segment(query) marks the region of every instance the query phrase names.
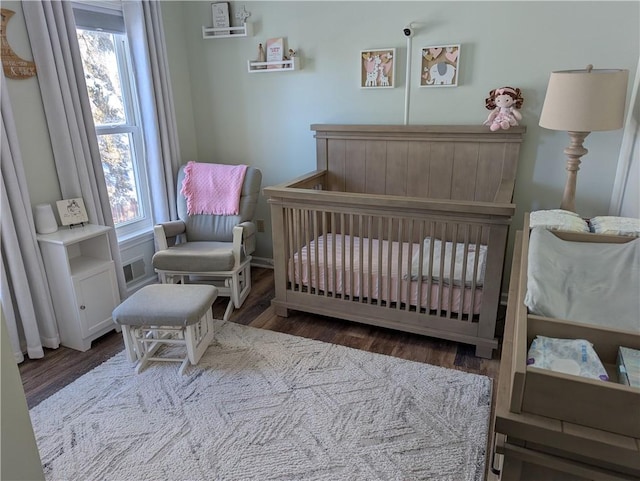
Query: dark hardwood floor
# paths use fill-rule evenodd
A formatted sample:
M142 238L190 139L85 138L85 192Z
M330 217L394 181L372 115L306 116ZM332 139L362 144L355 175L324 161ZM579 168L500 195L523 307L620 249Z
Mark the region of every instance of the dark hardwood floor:
M241 309L234 311L230 321L241 324L305 337L405 359L488 376L494 380L494 400L499 366L499 353L495 353L491 361L474 357L474 347L447 341L344 321L290 310L290 317L284 318L275 315L269 304L274 295L273 270L254 268L252 272L253 287L250 295ZM124 347L121 334L113 331L93 342L91 349L85 353L62 347L54 350L46 349L44 359L25 360L19 367L29 408L33 407L65 386L122 350ZM227 298L220 298L214 305L214 317L221 318L226 306ZM501 308L498 331L502 333L504 310Z

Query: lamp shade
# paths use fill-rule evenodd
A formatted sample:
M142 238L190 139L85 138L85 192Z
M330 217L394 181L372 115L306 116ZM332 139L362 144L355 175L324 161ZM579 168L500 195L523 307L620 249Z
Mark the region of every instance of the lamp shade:
M540 118L539 125L547 129L580 132L586 132L615 130L623 127L628 74L628 70L615 70L595 69L589 68L582 70L571 70L552 72L550 78Z

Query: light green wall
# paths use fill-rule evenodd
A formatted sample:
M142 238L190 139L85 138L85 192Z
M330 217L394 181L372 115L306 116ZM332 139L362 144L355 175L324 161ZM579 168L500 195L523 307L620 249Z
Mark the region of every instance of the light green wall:
M1 432L0 479L15 481L31 481L44 480L44 476L22 384L9 339L3 312L0 306L1 352L1 398L0 402L1 408L0 416Z
M7 79L6 81L11 103L30 196L33 205L41 203L50 203L60 199L61 194L57 177L51 145L38 83L38 76L25 79ZM20 57L29 60L33 60L31 49L25 26L21 2L2 0L2 7L16 12L7 25L7 37L12 48Z
M583 67L592 62L597 68L625 68L635 75L640 43L638 2L381 2L231 2L232 12L245 4L254 25L254 36L249 38L204 40L201 27L211 25L210 1L162 1L162 8L183 160L203 160L230 163L246 163L262 168L265 186L282 182L314 168L316 146L308 126L312 123L403 123L406 43L401 31L408 22L419 22L413 41L410 124L481 124L488 114L483 102L490 89L506 85L520 86L524 93L523 124L528 127L518 174L515 198L518 208L513 227L520 227L524 210L558 207L566 176L563 150L568 144L567 134L540 129L537 123L550 71ZM56 201L60 196L37 80L8 80L32 203ZM578 175L577 206L584 217L607 213L623 131L592 133L585 142L589 152ZM460 85L454 88L419 88L417 80L421 46L462 43ZM397 47L397 88L372 91L358 89L359 50L379 47ZM299 71L249 75L246 60L256 59L258 43L277 36L286 37L289 46L299 50L304 67ZM32 59L19 1L3 1L3 7L17 11L7 30L13 49L24 58ZM257 215L267 223L267 232L259 237L258 257L271 257L268 204L262 198Z
M481 124L488 115L483 103L490 89L511 84L524 90L523 124L528 128L522 152L515 197L518 208L514 226L521 227L523 211L559 206L566 176L563 150L568 144L567 134L541 129L537 124L550 71L593 65L597 68L626 68L634 76L639 53L639 3L635 2L287 2L231 2L232 12L245 4L255 25L252 38L202 39L201 26L211 26L210 2L168 2L163 4L169 46L176 39L188 49L169 58L175 92L191 90L193 111L184 110L180 123L194 123L198 160L228 163L247 163L263 169L265 186L285 181L314 168L315 150L310 123L403 123L406 56L406 42L401 29L410 22L418 22L411 55L410 124ZM622 135L621 131L590 134L585 144L589 150L578 178L577 207L585 217L607 213ZM461 43L460 83L457 88L422 88L418 86L421 46ZM359 51L379 47L397 47L397 88L373 91L359 89ZM299 49L303 64L301 71L249 75L246 61L257 57L257 44L282 35L290 47ZM270 233L260 237L258 256L271 257ZM269 221L268 207L263 198L258 209L258 217ZM190 75L183 75L186 61Z

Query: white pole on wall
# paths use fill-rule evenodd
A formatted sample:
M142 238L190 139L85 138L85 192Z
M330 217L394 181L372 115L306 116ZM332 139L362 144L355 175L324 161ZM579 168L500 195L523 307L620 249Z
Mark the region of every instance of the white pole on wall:
M407 37L407 56L406 60L405 95L404 122L405 125L408 125L409 118L410 96L410 86L411 54L411 49L412 41L411 37Z
M410 74L411 68L411 51L413 31L413 24L411 23L403 29L403 33L407 40L406 66L405 87L405 97L404 120L404 124L408 126L409 118L410 96L410 90L411 78Z

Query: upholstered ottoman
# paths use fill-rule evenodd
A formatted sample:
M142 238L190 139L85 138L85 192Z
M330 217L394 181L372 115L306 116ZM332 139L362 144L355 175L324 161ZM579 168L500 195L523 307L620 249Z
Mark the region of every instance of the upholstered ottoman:
M130 361L139 361L135 371L139 372L151 361L182 361L179 373L183 375L188 362L193 365L197 364L213 338L213 318L211 306L218 294L217 288L209 285L190 285L156 284L143 287L118 306L113 312L113 320L122 327L125 349ZM167 357L153 357L161 346L172 344L184 345L186 349L186 358Z

